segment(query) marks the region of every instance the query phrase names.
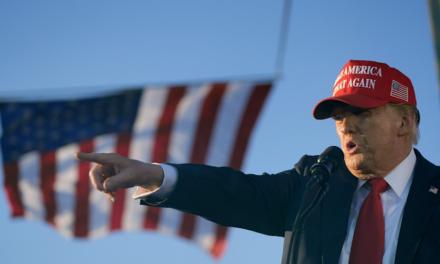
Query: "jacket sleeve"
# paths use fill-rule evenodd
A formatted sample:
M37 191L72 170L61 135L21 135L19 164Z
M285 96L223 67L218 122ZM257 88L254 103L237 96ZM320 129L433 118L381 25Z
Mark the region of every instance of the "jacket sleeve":
M169 207L200 216L221 225L242 228L269 235L284 236L286 220L294 201L299 195L303 180L303 170L308 156L304 156L294 169L275 174L269 174L265 173L261 175L247 174L228 167L215 167L197 164L190 164L172 165L178 170L178 178L175 189L171 195L165 201L158 203L151 201L142 201L142 204L163 207Z

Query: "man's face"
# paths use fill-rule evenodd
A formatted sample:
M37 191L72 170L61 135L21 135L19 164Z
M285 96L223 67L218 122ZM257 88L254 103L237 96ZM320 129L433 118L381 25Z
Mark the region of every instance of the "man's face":
M337 132L341 142L341 147L344 153L344 157L347 168L357 177L363 179L368 179L378 177L383 177L398 164L396 151L400 150L398 146L399 128L401 125L401 119L399 115L388 110L386 105L377 108L367 109L359 108L342 103L337 105L333 111L332 116L336 123Z

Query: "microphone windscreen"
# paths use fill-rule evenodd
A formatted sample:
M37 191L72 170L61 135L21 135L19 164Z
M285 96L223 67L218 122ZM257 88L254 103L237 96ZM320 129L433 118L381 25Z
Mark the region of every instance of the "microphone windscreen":
M332 159L334 164L334 166L332 168L332 172L335 172L339 167L344 157L344 155L342 151L339 147L334 146L330 146L319 156L318 161L319 162L321 162L327 159Z

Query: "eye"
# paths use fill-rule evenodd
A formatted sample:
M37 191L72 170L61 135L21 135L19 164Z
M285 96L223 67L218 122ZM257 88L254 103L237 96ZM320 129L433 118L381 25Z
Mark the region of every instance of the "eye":
M336 114L331 117L336 121L342 121L344 117L342 114Z

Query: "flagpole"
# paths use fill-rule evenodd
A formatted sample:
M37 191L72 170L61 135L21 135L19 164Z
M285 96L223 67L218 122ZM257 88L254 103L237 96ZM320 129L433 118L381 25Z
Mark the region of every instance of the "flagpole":
M434 43L434 47L436 55L437 80L438 84L439 82L438 89L440 89L440 38L439 34L440 30L440 15L439 8L440 10L439 0L428 0L428 5L430 10L431 18L431 27Z
M283 10L281 24L279 37L275 64L275 79L279 79L281 76L284 63L284 59L286 51L288 37L288 33L292 4L293 0L286 0L284 1Z

